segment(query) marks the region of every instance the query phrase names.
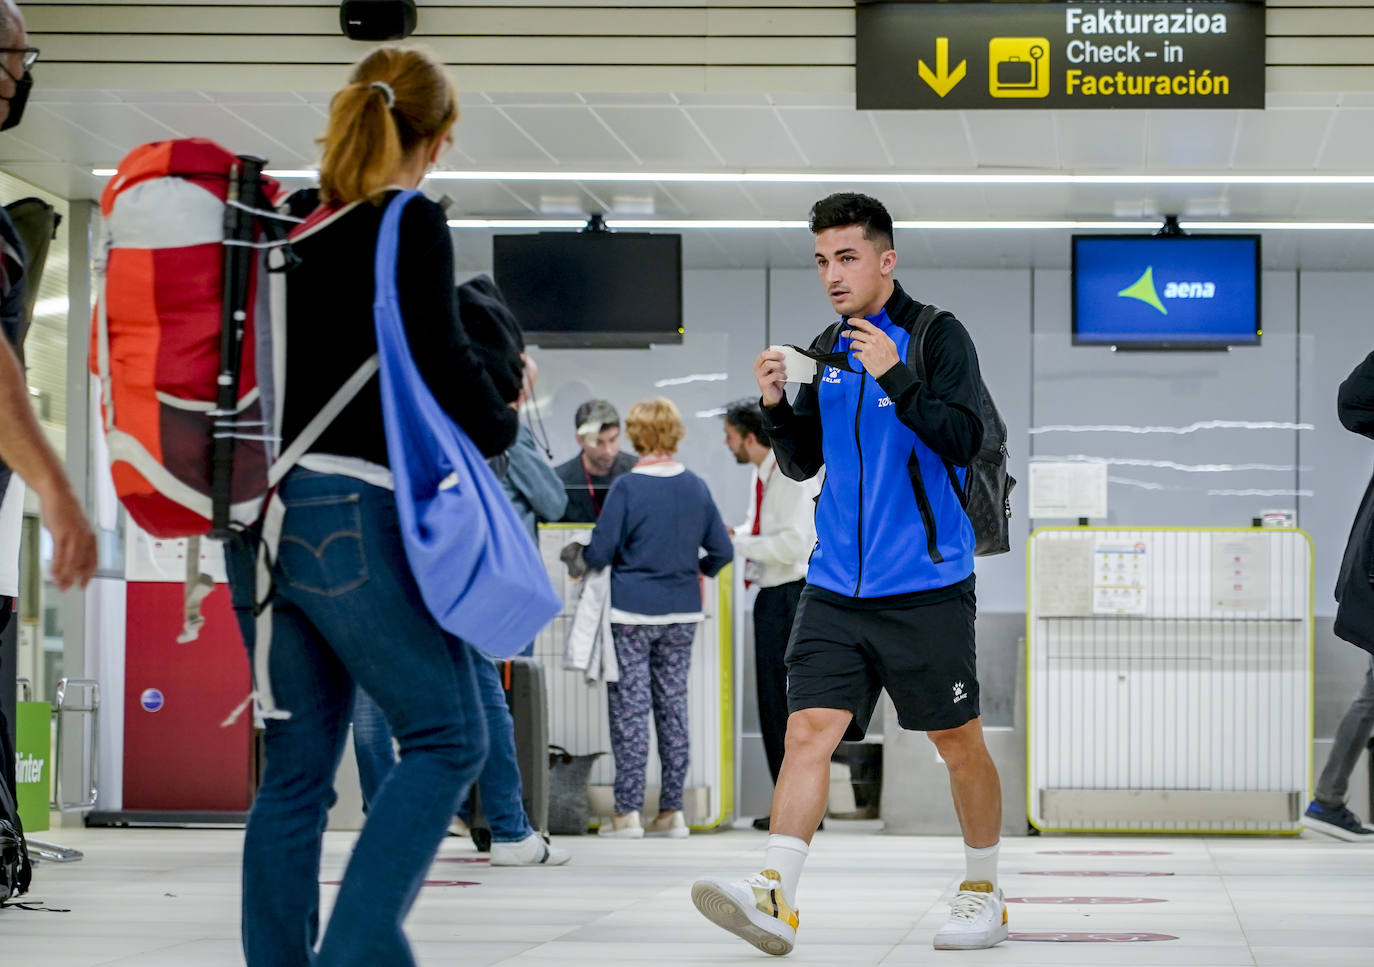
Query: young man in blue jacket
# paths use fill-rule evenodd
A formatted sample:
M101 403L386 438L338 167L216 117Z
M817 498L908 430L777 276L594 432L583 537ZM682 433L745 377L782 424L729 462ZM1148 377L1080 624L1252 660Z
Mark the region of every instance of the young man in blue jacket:
M879 201L861 194L831 195L813 205L810 220L820 281L843 323L814 340L809 353L823 358L815 382L801 385L792 403L786 399L784 355L770 350L759 354L754 369L773 447L783 473L801 481L827 468L816 512L817 546L811 561L786 656L789 712L785 757L773 800L771 834L762 872L742 880L701 879L692 887L694 904L711 920L772 955L791 952L798 924L796 890L809 845L826 809L830 757L843 737L862 738L882 688L891 696L902 728L927 732L949 769L955 808L963 831L967 868L948 921L933 939L937 950L992 947L1007 937L1005 905L996 878L1002 802L998 774L982 737L975 657L974 534L955 487L978 450L984 433L977 356L966 329L953 318L937 322L927 334L924 350L929 380L923 383L904 360L920 305L891 276L897 260L891 217Z

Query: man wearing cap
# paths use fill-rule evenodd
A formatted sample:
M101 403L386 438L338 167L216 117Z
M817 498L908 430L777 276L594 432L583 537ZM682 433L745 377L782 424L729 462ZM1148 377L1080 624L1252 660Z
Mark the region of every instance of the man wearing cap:
M617 411L608 401L596 399L580 404L575 415L576 433L582 453L554 469L563 484L569 501L561 521L569 523L593 523L598 519L608 491L615 479L633 469L637 461L636 456L620 451L621 422Z

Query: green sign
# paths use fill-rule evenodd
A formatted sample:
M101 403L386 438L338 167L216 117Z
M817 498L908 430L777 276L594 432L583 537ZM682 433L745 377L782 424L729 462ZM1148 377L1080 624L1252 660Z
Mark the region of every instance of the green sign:
M16 779L18 812L27 834L49 829L51 746L51 713L49 704L41 702L19 702L16 707Z
M883 109L1264 108L1265 7L1258 2L1119 2L913 3L861 2L857 9L856 105L860 110Z

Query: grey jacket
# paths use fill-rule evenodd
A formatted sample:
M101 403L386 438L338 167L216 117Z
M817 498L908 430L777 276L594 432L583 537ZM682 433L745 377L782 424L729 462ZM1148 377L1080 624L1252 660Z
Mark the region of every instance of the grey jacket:
M521 424L515 443L507 450L508 465L501 479L504 490L534 539L538 540L537 525L539 521L558 521L563 515L567 502L567 496L563 484L541 454L529 426Z

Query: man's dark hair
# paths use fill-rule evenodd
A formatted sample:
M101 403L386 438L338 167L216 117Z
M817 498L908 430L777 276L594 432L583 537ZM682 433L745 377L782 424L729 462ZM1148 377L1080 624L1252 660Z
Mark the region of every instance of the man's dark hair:
M894 249L893 221L885 206L875 198L861 193L835 193L816 202L812 207L809 218L809 228L815 234L828 229L853 225L861 226L867 240L876 244L883 250Z
M577 408L574 420L574 426L580 430L582 426L590 421L596 421L599 425L598 433L621 425L620 416L612 404L599 398L586 401Z
M752 433L762 446L769 446L769 438L761 409L757 399L741 399L728 404L724 416L725 422L733 427L743 436Z

